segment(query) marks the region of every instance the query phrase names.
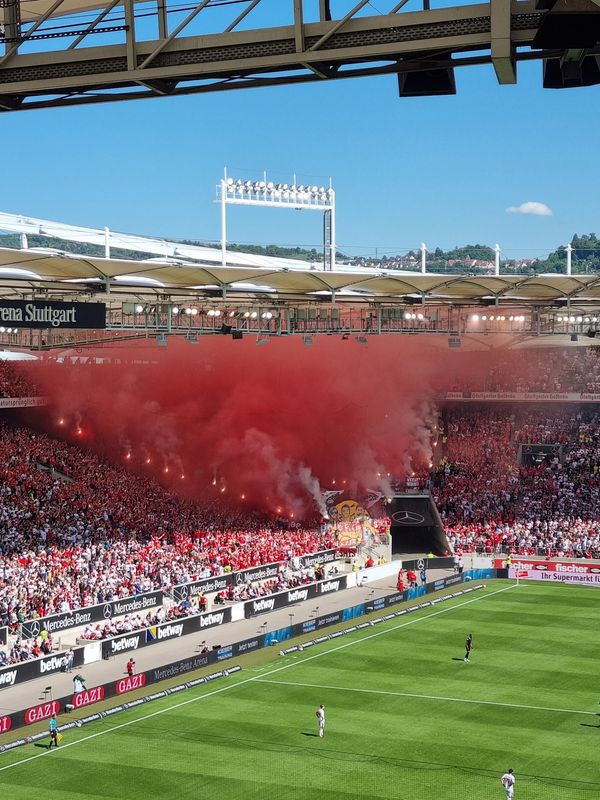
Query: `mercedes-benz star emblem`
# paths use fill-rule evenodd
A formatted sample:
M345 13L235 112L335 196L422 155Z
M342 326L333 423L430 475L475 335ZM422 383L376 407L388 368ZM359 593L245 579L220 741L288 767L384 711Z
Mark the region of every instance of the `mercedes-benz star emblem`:
M425 521L425 517L415 512L403 510L396 512L392 515L392 519L399 524L404 525L416 525L421 524Z
M238 571L235 575L235 579L236 585L240 585L244 583L245 583L245 577L243 573Z
M31 636L35 638L40 634L41 630L40 623L36 621L33 621L29 627Z
M111 618L112 614L112 606L110 603L106 603L103 608L103 616L106 620L107 619Z
M185 599L189 596L189 588L186 584L179 589L180 598Z

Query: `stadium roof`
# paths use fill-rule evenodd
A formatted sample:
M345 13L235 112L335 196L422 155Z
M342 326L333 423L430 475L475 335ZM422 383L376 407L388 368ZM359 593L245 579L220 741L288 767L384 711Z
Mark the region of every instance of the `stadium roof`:
M143 260L139 261L88 257L42 249L17 250L0 248L0 293L5 297L25 295L36 289L49 289L55 294L73 295L96 289L98 295L120 287L120 294L128 288L136 295L141 289L161 295L215 289L227 290L227 294L262 292L288 297L351 292L367 300L399 299L409 296L423 297L430 302L480 302L491 298L505 301L553 305L562 301L595 303L600 301L600 276L588 275L487 276L426 274L344 267L332 272L305 266L301 268L285 266L223 266L219 264L185 263L172 258Z

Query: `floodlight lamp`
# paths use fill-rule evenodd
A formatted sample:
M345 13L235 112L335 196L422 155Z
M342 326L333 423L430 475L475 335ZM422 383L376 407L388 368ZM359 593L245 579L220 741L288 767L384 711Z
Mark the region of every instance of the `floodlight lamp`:
M0 333L5 333L6 331L5 327L4 326L0 326Z
M424 319L424 315L422 313L418 313L417 315L417 319L421 321Z
M212 317L216 314L215 313L213 309L209 309L207 312L207 316Z
M273 182L268 182L267 184L267 188L270 190L271 190L275 187L274 186Z
M305 189L304 185L299 185L297 188L299 192L304 192L305 190ZM293 188L295 188L294 186Z
M196 315L198 314L198 309L196 308L192 308L191 311L191 315L195 316Z
M234 182L232 178L228 178L227 181L227 185L229 185L229 186L234 184Z
M487 315L482 315L481 319L484 321L487 321Z
M289 189L289 185L286 183L284 183L282 187L284 190L288 190Z
M569 316L568 320L570 323L574 323L575 321L575 317L573 316Z
M489 318L490 321L493 321L495 319L494 315L490 315Z
M590 322L590 318L589 317L585 317L584 320L587 324L588 323Z
M254 311L252 313L251 311L250 318L252 319L256 319L258 316L258 312Z
M215 317L219 317L221 315L221 311L219 309L215 309L214 311L214 315Z
M189 316L190 315L192 314L192 309L190 307L186 307L188 308L185 308L185 314Z
M261 181L259 184L259 185L261 189L265 189L267 185L265 181Z
M143 306L138 304L138 305L135 306L135 312L139 314L140 314L143 312L144 308Z
M411 315L410 312L405 312L404 314L404 318L405 320L409 320L411 319Z
M598 319L597 317L592 317L592 322L595 323L599 320Z
M576 319L577 323L581 323L583 321L583 317L578 315Z
M249 311L245 311L243 315L245 319L250 317L250 313Z
M477 314L473 314L471 319L473 320L471 321L478 322L479 320L479 315Z
M557 322L562 323L563 319L562 315L557 317Z
M173 316L174 315L178 315L179 313L179 309L177 306L173 306L171 310Z

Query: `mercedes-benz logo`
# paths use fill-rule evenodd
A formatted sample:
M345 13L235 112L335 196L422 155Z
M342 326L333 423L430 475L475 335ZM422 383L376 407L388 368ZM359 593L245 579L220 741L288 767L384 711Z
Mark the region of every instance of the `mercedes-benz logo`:
M245 578L244 573L238 571L235 575L235 579L236 585L240 585L244 583L245 583Z
M39 622L37 621L33 621L29 626L30 633L31 637L35 638L39 635L41 631L41 627Z
M392 516L392 520L403 525L416 525L421 524L425 521L425 517L415 512L403 510L394 513Z
M103 607L103 615L104 619L110 619L112 616L113 611L112 610L112 604L108 603L106 603Z
M417 569L419 570L423 570L425 567L425 562L423 559L419 559L417 562Z
M187 599L189 595L189 587L186 585L184 585L180 587L179 592L181 599Z

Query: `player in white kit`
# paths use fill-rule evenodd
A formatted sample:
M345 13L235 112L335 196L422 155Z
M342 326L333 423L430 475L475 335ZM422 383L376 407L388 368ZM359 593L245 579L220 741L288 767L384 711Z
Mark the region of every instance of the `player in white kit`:
M325 713L324 706L322 703L316 712L316 716L318 720L319 730L319 737L323 738L324 734L325 722Z
M501 784L505 787L506 793L506 800L512 800L514 795L515 777L511 768L501 778Z

